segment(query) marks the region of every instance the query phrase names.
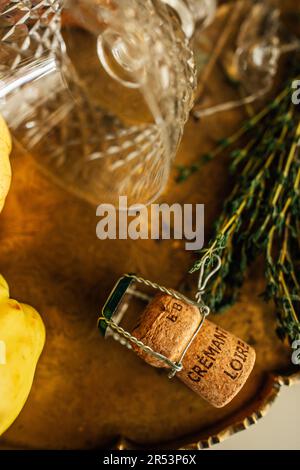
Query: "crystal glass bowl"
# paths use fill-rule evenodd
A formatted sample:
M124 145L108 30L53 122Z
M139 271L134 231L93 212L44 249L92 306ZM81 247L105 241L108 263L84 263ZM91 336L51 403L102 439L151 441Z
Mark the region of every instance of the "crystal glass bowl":
M126 195L130 204L149 203L159 195L167 182L171 161L176 153L188 115L193 103L193 94L196 84L195 66L189 40L198 21L204 24L211 9L205 9L209 2L202 0L72 0L0 0L0 110L17 139L31 152L39 166L64 187L93 203L118 203L118 195Z

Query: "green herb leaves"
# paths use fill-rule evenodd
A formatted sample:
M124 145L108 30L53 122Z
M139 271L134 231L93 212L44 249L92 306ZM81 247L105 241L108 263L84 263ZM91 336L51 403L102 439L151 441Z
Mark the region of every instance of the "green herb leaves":
M292 88L290 82L276 99L255 116L250 119L231 137L223 140L210 155L211 159L235 144L244 136L248 136L248 142L244 147L235 149L230 154L230 168L236 178L236 183L216 224L214 235L202 256L194 265L191 272L198 271L202 257L216 253L222 258L222 266L205 299L212 309L218 311L231 304L235 301L249 266L257 257L263 254L265 259L265 274L267 286L264 296L266 300L274 299L277 308L279 323L278 333L281 338L288 338L291 342L300 338L300 166L300 127L299 112L291 99ZM197 165L181 169L181 180L190 174Z

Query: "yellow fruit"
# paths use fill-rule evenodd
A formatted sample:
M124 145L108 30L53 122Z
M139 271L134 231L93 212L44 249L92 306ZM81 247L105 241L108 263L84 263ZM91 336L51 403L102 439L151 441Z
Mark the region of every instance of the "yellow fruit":
M5 200L7 194L10 186L11 180L11 169L9 159L9 155L11 151L11 146L12 146L10 134L8 129L4 120L0 114L0 211L2 210Z
M27 305L21 304L16 301L9 298L9 287L4 279L0 274L0 436L10 426L19 414L25 403L30 391L32 384L37 363L45 342L45 328L40 316L33 308Z

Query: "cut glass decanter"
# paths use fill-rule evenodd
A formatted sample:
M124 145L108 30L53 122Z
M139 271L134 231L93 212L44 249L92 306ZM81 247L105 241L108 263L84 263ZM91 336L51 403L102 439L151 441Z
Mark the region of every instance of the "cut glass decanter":
M193 104L193 93L197 82L193 55L189 42L196 25L204 25L212 14L212 2L197 0L69 0L64 3L60 0L0 0L0 110L17 139L33 154L38 165L64 187L93 203L117 203L118 195L127 195L129 204L148 203L157 197L164 188L169 174L170 163L176 153L189 112Z

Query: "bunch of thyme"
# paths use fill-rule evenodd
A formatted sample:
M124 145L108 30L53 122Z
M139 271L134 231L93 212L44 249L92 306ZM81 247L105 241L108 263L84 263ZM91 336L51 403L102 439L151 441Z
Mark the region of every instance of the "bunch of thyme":
M282 339L287 338L290 342L300 338L300 202L299 194L300 182L300 158L299 154L300 126L299 111L291 99L291 82L283 91L267 106L243 125L232 137L222 140L212 154L205 156L206 160L213 158L239 141L241 137L248 136L247 144L241 148L235 149L230 153L232 171L236 178L236 183L216 224L215 233L206 249L201 252L202 256L194 265L190 272L198 271L204 258L214 260L213 254L217 254L221 257L222 265L218 275L212 283L205 300L213 311L217 311L235 302L249 266L258 256L264 255L265 263L266 290L264 296L266 300L274 299L277 308L279 324L277 332ZM201 163L181 169L181 180L196 171Z

